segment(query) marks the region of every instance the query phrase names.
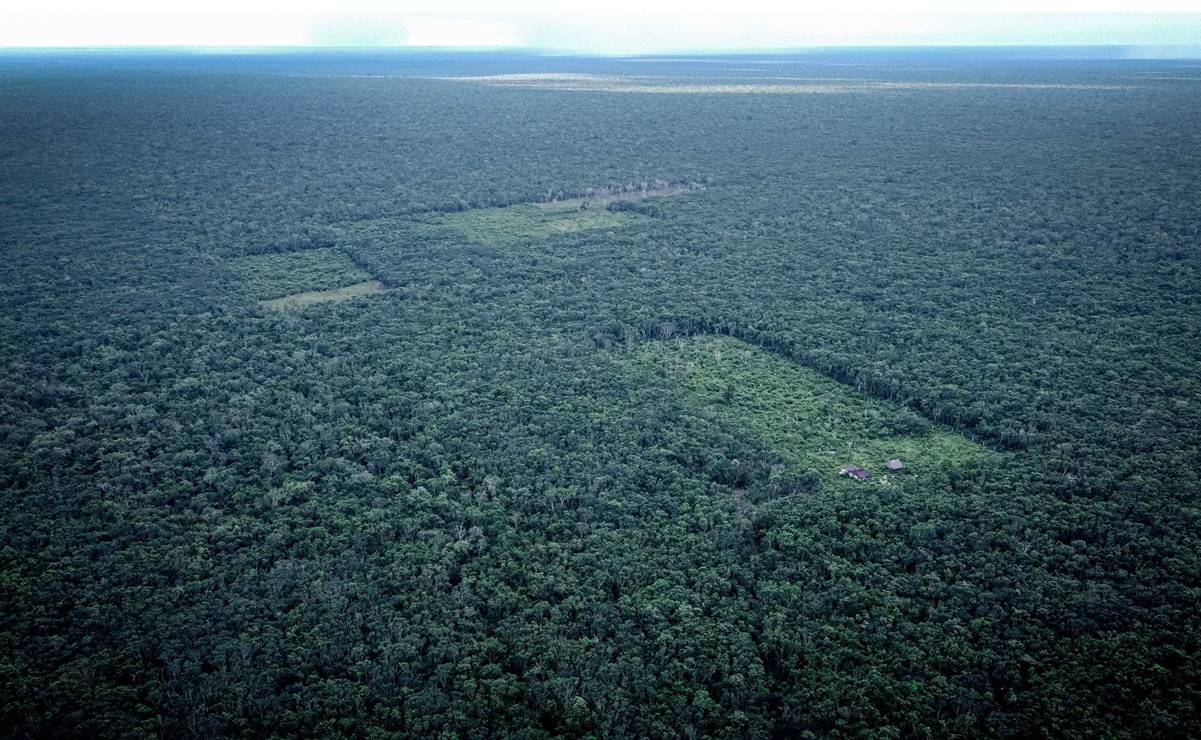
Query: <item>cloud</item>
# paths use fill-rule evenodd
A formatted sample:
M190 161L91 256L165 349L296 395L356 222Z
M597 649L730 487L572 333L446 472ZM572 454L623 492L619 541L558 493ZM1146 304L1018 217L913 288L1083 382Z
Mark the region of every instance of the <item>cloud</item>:
M408 25L403 16L395 14L364 14L360 15L322 16L311 23L307 41L311 45L334 47L379 47L404 46L409 43Z
M507 0L503 5L476 0L172 0L108 0L101 6L82 0L9 0L0 3L0 46L114 46L169 45L198 46L530 47L569 52L624 54L693 51L726 51L850 45L1062 45L1085 44L1136 45L1148 48L1195 43L1201 36L1201 16L1192 0L1144 0L1141 6L1130 0L959 0L908 0L901 11L883 0L848 0L826 5L748 0L724 4L704 4L682 0L619 0L573 5L557 0ZM1105 12L1062 14L1089 5ZM1172 13L1164 11L1187 8L1191 2L1194 13Z
M409 31L408 46L439 47L455 46L460 47L518 47L528 45L528 40L517 23L496 18L481 18L457 16L414 16L408 23Z

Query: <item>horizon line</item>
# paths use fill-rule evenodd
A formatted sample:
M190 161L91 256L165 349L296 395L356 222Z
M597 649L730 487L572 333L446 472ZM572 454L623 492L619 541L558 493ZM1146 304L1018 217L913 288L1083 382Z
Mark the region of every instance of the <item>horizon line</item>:
M952 43L889 44L827 44L774 47L723 48L703 47L628 53L580 50L547 46L519 45L411 45L239 44L186 45L174 44L0 46L0 53L77 53L136 52L217 53L229 54L262 52L271 53L315 52L388 53L520 53L530 55L572 56L613 58L670 57L697 55L712 57L728 56L783 55L824 51L868 51L885 50L908 51L935 50L1049 50L1060 49L1078 51L1091 50L1117 52L1135 50L1191 50L1191 56L1201 56L1201 43L1168 42L1162 43L1042 43L1036 42L1007 44L956 42Z

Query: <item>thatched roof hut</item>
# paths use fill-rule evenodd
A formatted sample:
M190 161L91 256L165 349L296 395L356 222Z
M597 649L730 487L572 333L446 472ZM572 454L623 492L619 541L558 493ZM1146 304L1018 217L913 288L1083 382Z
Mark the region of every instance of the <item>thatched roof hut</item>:
M840 470L840 475L846 475L858 481L866 481L870 476L870 472L856 465L848 465Z

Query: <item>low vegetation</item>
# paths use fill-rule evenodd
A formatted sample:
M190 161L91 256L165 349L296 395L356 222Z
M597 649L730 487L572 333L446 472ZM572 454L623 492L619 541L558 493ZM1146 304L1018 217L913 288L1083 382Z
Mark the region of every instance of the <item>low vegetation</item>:
M644 342L633 355L678 386L687 400L763 441L794 468L789 474L822 481L825 485L856 485L838 473L851 464L871 471L870 485L889 486L930 474L954 472L968 465L984 462L996 453L899 405L871 397L808 368L727 336L697 336L684 339ZM899 458L905 466L901 472L887 471L885 462Z
M329 302L340 301L381 292L385 288L379 280L370 280L343 287L320 291L309 291L297 293L273 299L263 300L258 303L265 308L275 310L303 308L310 305Z
M624 189L589 188L583 196L542 201L534 205L545 211L566 212L588 209L606 208L612 203L634 203L650 198L677 196L704 189L700 183L674 184L658 181L650 184L643 183L641 187Z
M461 238L475 244L499 246L514 246L525 242L542 240L558 235L590 230L619 228L646 218L636 213L607 210L603 205L591 208L589 202L581 200L574 203L542 204L523 204L500 208L476 209L445 215L440 224Z
M228 263L233 272L241 279L241 289L250 297L261 301L315 291L329 291L370 280L371 275L356 266L344 251L333 248L325 248L232 258Z

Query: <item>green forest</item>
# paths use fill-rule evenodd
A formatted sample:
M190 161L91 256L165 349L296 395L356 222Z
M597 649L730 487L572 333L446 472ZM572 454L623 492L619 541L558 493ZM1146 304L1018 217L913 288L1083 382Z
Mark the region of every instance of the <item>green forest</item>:
M491 54L0 54L0 736L16 738L220 737L657 738L1201 737L1201 65L1167 61L1038 60L915 50L699 58L586 58Z

